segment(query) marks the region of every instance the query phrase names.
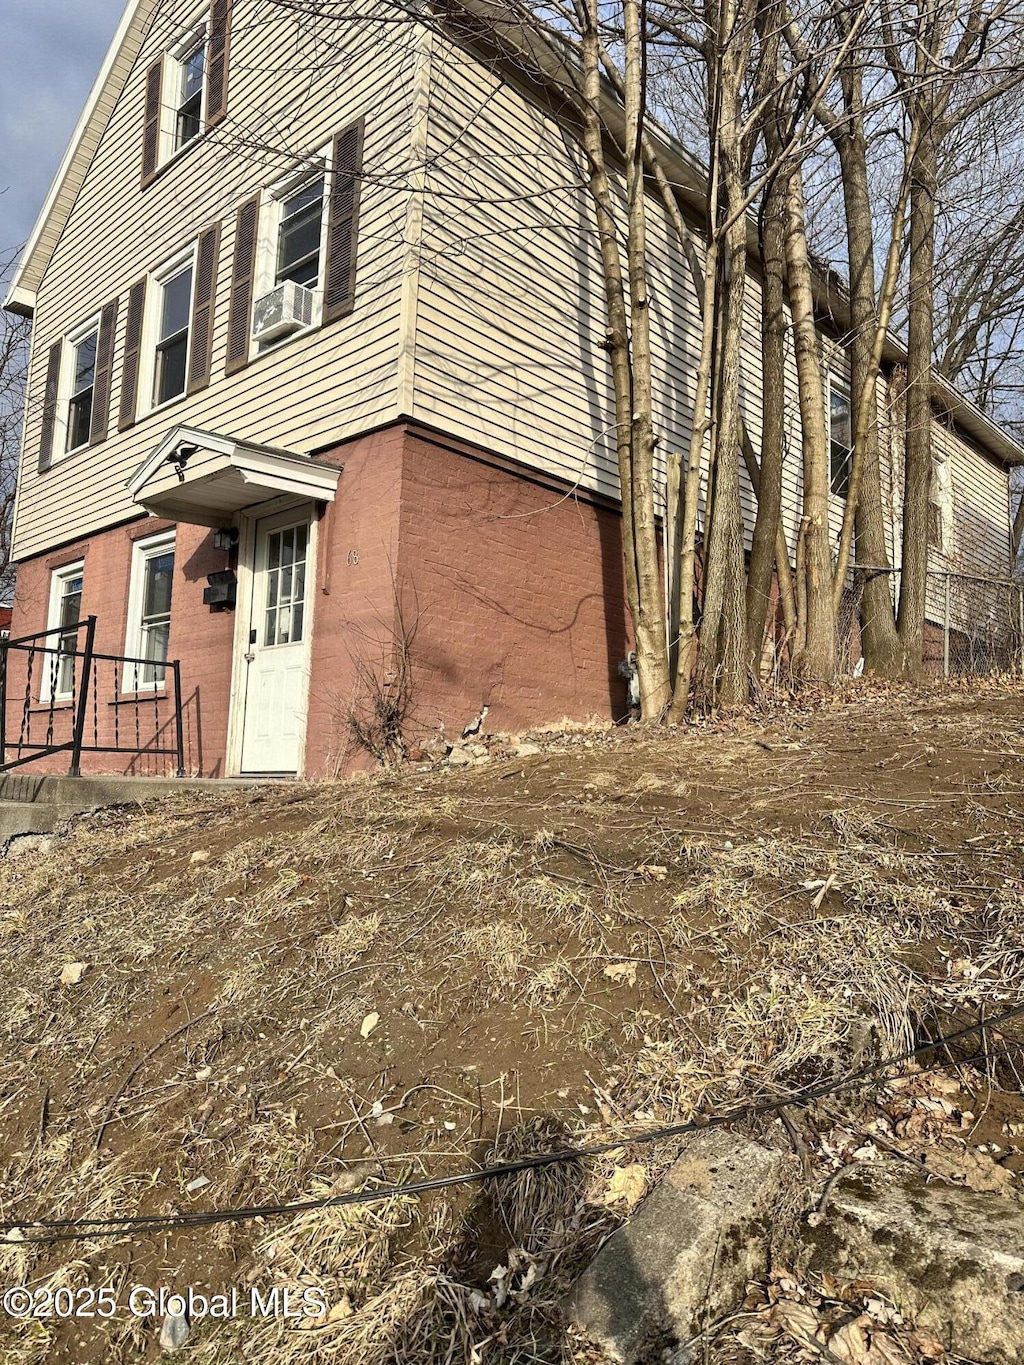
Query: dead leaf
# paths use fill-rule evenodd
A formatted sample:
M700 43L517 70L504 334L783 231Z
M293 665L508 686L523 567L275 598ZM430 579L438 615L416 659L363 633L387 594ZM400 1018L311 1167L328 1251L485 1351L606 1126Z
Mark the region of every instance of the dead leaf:
M604 969L604 976L614 981L624 981L631 987L636 986L637 973L636 964L632 962L621 962L608 965Z
M377 1012L370 1012L363 1020L360 1031L361 1036L364 1040L368 1038L372 1032L376 1029L381 1018Z
M648 880L655 881L664 881L667 876L668 870L665 866L649 864L640 864L637 869L638 874Z
M615 1166L604 1200L605 1205L610 1206L624 1201L631 1210L640 1200L646 1191L647 1180L645 1167L637 1162L623 1167Z
M951 1152L939 1146L930 1146L922 1153L924 1164L929 1171L964 1184L970 1189L977 1192L997 1193L1005 1197L1014 1197L1017 1182L1012 1171L1000 1165L989 1155L972 1149L963 1151Z
M908 1335L908 1344L921 1356L923 1361L930 1361L941 1362L945 1357L945 1348L939 1340L923 1329L914 1329Z
M844 1365L868 1365L869 1343L865 1326L870 1324L870 1319L863 1315L858 1318L841 1326L828 1338L828 1348L831 1354Z
M904 1350L894 1338L886 1333L873 1332L871 1340L871 1345L867 1360L870 1365L911 1365L909 1358Z
M805 1344L809 1340L814 1342L819 1323L817 1315L809 1305L791 1300L783 1299L776 1303L771 1311L769 1319L772 1325L798 1343Z
M88 964L83 962L67 963L63 968L60 977L60 984L65 985L75 985L79 984L88 968Z

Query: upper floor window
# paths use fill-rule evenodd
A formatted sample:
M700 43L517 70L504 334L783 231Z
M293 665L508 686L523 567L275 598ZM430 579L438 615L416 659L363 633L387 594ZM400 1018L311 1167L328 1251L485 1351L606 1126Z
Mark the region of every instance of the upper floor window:
M290 280L309 289L316 289L320 284L324 207L324 175L320 174L298 189L284 197L280 203L280 221L277 237L277 262L275 284Z
M223 118L226 112L228 61L232 0L210 0L206 14L150 64L146 73L143 132L142 179L144 185L154 178L158 171Z
M189 344L191 325L194 266L194 254L191 250L186 258L174 261L157 273L154 279L155 289L154 310L156 321L154 344L154 361L152 406L157 407L185 393L187 384Z
M259 245L255 267L255 298L252 336L260 351L278 344L288 337L317 325L321 321L327 209L325 154L311 166L264 192Z
M852 410L849 390L838 379L830 375L828 384L829 394L830 484L833 495L846 499L849 491L853 444L852 419Z
M359 195L362 172L363 126L362 118L336 133L330 144L287 177L244 202L236 212L225 372L231 375L284 339L348 316L355 307Z
M46 356L45 379L41 392L42 408L38 455L38 471L43 473L64 456L95 446L106 439L108 430L110 385L114 338L120 302L115 298L80 326L51 343Z
M171 133L173 154L180 150L202 132L206 61L206 37L205 29L198 34L192 35L178 55L168 62L168 73L173 87L171 91L174 125Z
M98 319L94 319L76 334L72 334L68 340L69 358L67 380L65 452L70 452L89 445L93 419L99 327Z
M929 548L943 555L948 553L952 533L953 511L952 484L949 461L944 458L933 458L929 495L927 540Z

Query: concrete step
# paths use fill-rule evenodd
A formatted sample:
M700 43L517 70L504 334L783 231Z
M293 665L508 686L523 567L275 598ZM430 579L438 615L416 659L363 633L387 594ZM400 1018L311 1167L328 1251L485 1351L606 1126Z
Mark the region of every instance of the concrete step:
M72 815L106 806L145 802L185 791L207 791L244 790L269 783L266 779L202 779L142 778L115 776L85 776L76 778L60 775L35 775L17 771L0 774L0 845L21 834L51 832L59 821Z
M59 821L80 812L80 808L74 805L69 806L52 803L34 803L0 800L0 844L19 835L31 833L50 833Z

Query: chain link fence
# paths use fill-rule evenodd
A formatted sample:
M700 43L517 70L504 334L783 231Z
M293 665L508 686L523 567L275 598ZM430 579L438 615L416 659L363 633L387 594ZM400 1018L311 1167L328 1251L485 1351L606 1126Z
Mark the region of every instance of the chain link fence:
M1011 673L1024 674L1024 587L1013 580L950 572L929 572L928 619L926 630L925 664L928 671L941 676L982 676Z
M940 677L994 676L1004 674L1024 675L1024 586L1011 579L932 569L928 574L924 652L925 673ZM859 618L863 587L859 581L853 591L845 592L837 626L840 668L855 674L862 668ZM870 570L888 573L894 593L898 591L898 571Z

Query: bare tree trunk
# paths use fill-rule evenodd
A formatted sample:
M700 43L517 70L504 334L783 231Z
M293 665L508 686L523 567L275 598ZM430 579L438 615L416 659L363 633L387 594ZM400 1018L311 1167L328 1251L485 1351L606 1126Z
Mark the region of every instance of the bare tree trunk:
M594 205L608 320L607 338L613 381L616 428L616 447L622 515L622 533L627 601L639 654L640 584L637 569L637 548L634 541L632 420L632 376L625 285L617 240L613 198L604 154L603 129L599 113L600 83L600 44L594 11L589 3L581 36L581 55L583 68L582 141L589 165L589 187Z
M665 615L659 570L654 494L653 376L647 272L646 217L643 141L646 98L645 42L637 0L623 0L626 135L627 244L632 372L632 398L630 411L632 543L638 592L634 623L638 677L642 719L662 719L670 701ZM620 426L627 415L619 414Z
M875 377L878 371L875 347L878 318L866 138L858 107L855 124L837 141L842 175L850 276L850 340L852 419L855 438L854 458L860 462L855 519L857 561L877 569L889 568L882 494ZM861 605L862 644L866 668L888 677L903 671L903 657L896 626L890 574L884 572L866 577ZM866 392L870 411L862 412Z
M929 496L932 470L931 396L934 307L935 210L937 190L937 147L930 114L923 108L918 116L926 121L911 165L910 206L910 243L905 462L901 582L898 618L899 636L910 672L918 672L922 666L927 589Z
M761 455L757 493L757 508L748 573L746 594L748 666L755 677L759 670L776 556L777 537L781 522L783 465L785 452L785 339L787 324L784 308L786 209L786 176L777 176L768 188L760 219L760 250L762 266L762 422Z
M807 247L801 173L797 167L790 176L787 197L786 256L802 429L805 608L802 648L794 661L794 670L807 680L830 681L835 675L835 613L832 594L832 566L829 541L828 513L830 474L823 381L814 316L811 270Z
M695 692L698 706L738 707L747 699L747 643L745 617L743 518L739 487L740 424L739 419L740 350L743 327L743 303L746 263L746 223L741 213L726 233L719 274L719 331L714 388L713 486L708 530L705 540L704 605ZM727 217L741 188L730 166L728 179L733 182L733 193L727 196Z

